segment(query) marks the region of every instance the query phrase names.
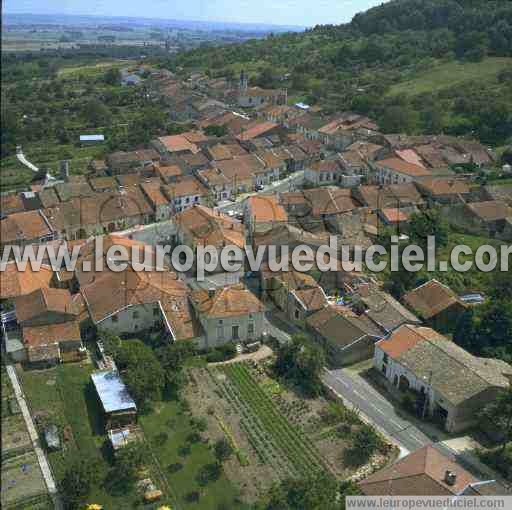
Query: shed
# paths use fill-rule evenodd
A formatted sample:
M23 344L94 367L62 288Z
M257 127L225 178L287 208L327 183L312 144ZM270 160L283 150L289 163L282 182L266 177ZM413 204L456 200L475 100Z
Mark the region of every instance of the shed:
M90 144L101 143L105 141L105 138L103 134L91 134L89 135L80 135L79 139L81 144Z
M44 431L44 435L46 444L49 450L59 450L61 446L60 441L58 429L55 424L49 424Z
M107 430L118 427L122 427L135 422L136 418L137 407L126 386L116 370L94 372L91 377L93 383L104 413Z

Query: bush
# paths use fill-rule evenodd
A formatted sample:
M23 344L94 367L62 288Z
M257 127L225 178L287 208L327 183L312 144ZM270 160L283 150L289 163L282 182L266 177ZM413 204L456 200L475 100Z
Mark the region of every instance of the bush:
M214 363L226 361L231 359L235 357L237 353L236 351L236 347L233 343L229 343L222 346L213 349L207 353L206 358L207 362Z
M168 466L167 469L170 473L175 473L179 471L184 468L183 464L179 463L173 463Z
M214 446L214 450L215 456L219 462L223 462L227 460L231 457L233 453L233 449L230 443L225 439L221 439L216 442Z
M200 469L197 475L196 480L200 486L206 486L209 482L218 480L220 478L222 471L222 466L217 463L212 463L204 466Z
M185 497L186 501L189 503L195 503L199 501L200 497L200 495L198 491L191 491L193 492L189 492Z

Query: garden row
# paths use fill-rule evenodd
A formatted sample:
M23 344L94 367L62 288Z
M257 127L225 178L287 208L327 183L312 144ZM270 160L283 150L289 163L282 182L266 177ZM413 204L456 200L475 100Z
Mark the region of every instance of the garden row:
M312 471L318 471L323 469L323 463L318 453L300 429L291 426L288 420L283 416L267 393L262 389L244 364L233 364L224 367L224 371L240 396L240 400L248 405L260 421L265 431L285 454L291 466L304 476L310 475Z

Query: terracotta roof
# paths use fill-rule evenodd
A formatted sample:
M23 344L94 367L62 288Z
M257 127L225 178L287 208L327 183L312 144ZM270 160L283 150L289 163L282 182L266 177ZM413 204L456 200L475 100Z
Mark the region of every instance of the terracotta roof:
M183 154L177 157L178 159L184 162L188 166L193 167L197 167L204 166L209 164L209 159L201 152L193 154Z
M375 164L380 167L384 167L391 170L396 172L414 177L430 176L431 172L424 168L417 165L406 162L398 158L391 158L383 160L377 161L376 160Z
M208 194L208 190L198 179L193 176L185 176L176 182L168 185L162 186L169 198L183 197L195 195L204 196Z
M49 287L53 274L51 267L42 265L38 271L31 270L31 264L27 264L25 271L18 270L16 263L13 261L0 266L0 299L8 299L28 294L39 288Z
M82 287L81 291L92 319L97 324L109 316L131 305L155 305L160 302L168 320L178 340L193 338L197 330L188 303L188 290L185 284L177 278L176 274L167 270L163 271L136 271L130 265L126 270L119 272L106 272L98 273L96 279L91 283ZM114 294L111 289L118 289Z
M395 208L385 208L380 211L384 219L389 223L396 223L405 222L409 220L409 214L401 209Z
M512 218L512 208L504 202L498 201L486 201L484 202L478 202L467 204L467 207L479 218L484 221L493 221L502 220L508 218Z
M392 333L388 339L381 340L377 345L392 358L397 358L411 348L428 338L444 338L443 336L430 328L410 325L403 325Z
M437 315L444 310L450 307L455 303L459 303L461 307L465 307L459 299L457 295L447 286L434 279L433 279L406 293L403 297L404 302L424 319L427 320Z
M327 300L324 292L322 288L317 285L317 286L310 288L297 289L292 291L292 293L301 304L306 311L316 311L321 309L327 305Z
M178 214L175 219L177 225L191 235L197 245L209 245L218 247L222 247L226 245L233 245L243 248L245 245L245 233L243 225L226 215L216 212L209 208L199 205L194 206Z
M21 212L25 210L24 204L20 194L0 194L0 217L6 215Z
M279 125L271 122L265 121L263 122L259 122L255 124L250 126L242 131L236 138L241 141L251 140L258 137L263 135L268 132L278 127Z
M182 169L177 165L160 165L156 167L156 171L161 177L165 181L171 178L176 177L182 177L183 173Z
M154 183L145 183L141 184L141 188L149 200L153 207L156 207L169 204L169 201L162 191L161 188L161 184L153 182Z
M194 144L207 141L210 139L205 134L200 131L189 131L181 134L181 136L182 136L191 143Z
M418 188L425 190L430 194L434 196L438 196L458 194L467 194L471 192L468 183L462 179L456 179L432 177L421 180L417 184Z
M192 292L191 298L194 305L200 314L213 318L219 318L235 316L241 316L264 311L264 306L250 291L241 284L231 285L215 290L211 298L208 291L202 289Z
M478 481L473 475L432 446L425 446L401 459L392 465L377 472L360 482L359 486L365 495L375 495L384 496L388 495L399 496L426 496L458 494L467 486ZM454 485L449 485L445 480L446 470L456 474L456 479Z
M72 320L72 321L28 327L26 326L22 328L23 342L29 349L32 348L61 342L62 341L81 341L80 329L79 326L78 321Z
M37 240L42 237L47 236L52 234L52 230L47 223L40 211L29 211L25 212L14 213L0 220L0 239L2 244L16 243L17 241L24 240L28 241Z
M202 179L205 183L207 187L218 186L218 185L222 186L227 185L231 182L219 169L215 168L208 168L203 170L198 171L198 174Z
M340 169L338 161L334 160L320 160L310 165L309 169L313 171L318 173L323 172L336 172Z
M420 167L425 168L425 166L421 158L415 150L411 149L406 149L402 150L398 150L394 153L402 160L406 162Z
M288 216L283 207L279 204L276 196L270 195L263 195L261 196L252 196L247 199L247 206L249 209L251 216L256 223L263 222L261 223L274 222L285 222L288 220Z
M219 161L223 160L232 159L233 157L232 153L226 145L218 144L208 148L207 151L211 159L215 161Z
M383 186L367 186L369 185L360 186L354 190L354 193L363 204L374 209L385 207L396 207L399 203L402 205L422 205L424 201L418 190L413 183L400 184Z
M77 310L73 305L71 299L71 295L69 291L65 289L45 288L40 288L28 294L20 296L15 299L15 307L17 320L21 323L25 322L46 313L53 313L71 315L77 315Z
M253 174L258 172L264 170L264 164L253 154L246 154L248 155L236 157L230 160L216 161L214 162L214 166L219 169L231 181L237 181L239 182L245 180L252 179Z
M180 152L189 151L192 153L196 153L200 150L196 145L190 142L185 136L181 135L171 135L167 136L158 138L158 139L166 149L167 151L171 152Z

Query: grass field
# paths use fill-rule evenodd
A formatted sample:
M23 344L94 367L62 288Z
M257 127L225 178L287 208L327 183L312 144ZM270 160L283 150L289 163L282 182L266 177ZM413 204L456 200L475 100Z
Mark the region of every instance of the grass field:
M89 65L75 66L63 67L58 72L58 77L63 78L76 77L81 75L84 76L93 76L101 74L111 68L120 68L129 67L137 62L133 60L125 60L121 61L117 60L115 61L100 62L98 63Z
M90 381L91 366L72 364L57 367L49 370L24 372L22 376L24 390L28 398L33 414L43 416L47 420L57 424L62 431L65 425L71 428L72 440L65 442L65 450L49 453L48 457L55 475L59 480L65 469L67 455L75 459L78 455L96 461L101 474L100 478L108 482L108 476L112 467L108 455L103 454L106 437L103 431L99 407L96 401ZM138 500L138 495L133 491L127 490L125 486L120 490L102 483L92 489L90 501L101 504L108 508L131 508Z
M458 84L474 80L482 80L495 78L497 73L506 68L512 66L512 58L499 57L487 58L481 62L459 62L455 61L438 65L427 71L423 72L413 79L393 85L387 95L393 95L404 94L412 96L430 92L437 92L445 88L456 86Z
M168 435L168 439L162 444L158 442L158 447L153 445L152 449L166 475L172 493L177 497L179 508L203 509L208 510L217 508L222 505L233 510L244 508L241 504L236 502L237 490L224 475L219 480L210 482L205 487L201 487L195 479L200 468L215 461L213 454L208 445L201 442L191 444L190 453L185 456L179 456L179 449L187 443L187 436L191 433L192 429L189 416L181 410L179 402L173 401L165 401L157 404L155 411L148 415L140 417L139 422L143 428L146 439L150 444L154 444L158 435L165 431ZM199 501L192 503L186 502L186 496L194 490L200 493ZM182 464L183 468L172 474L168 466L178 463Z

